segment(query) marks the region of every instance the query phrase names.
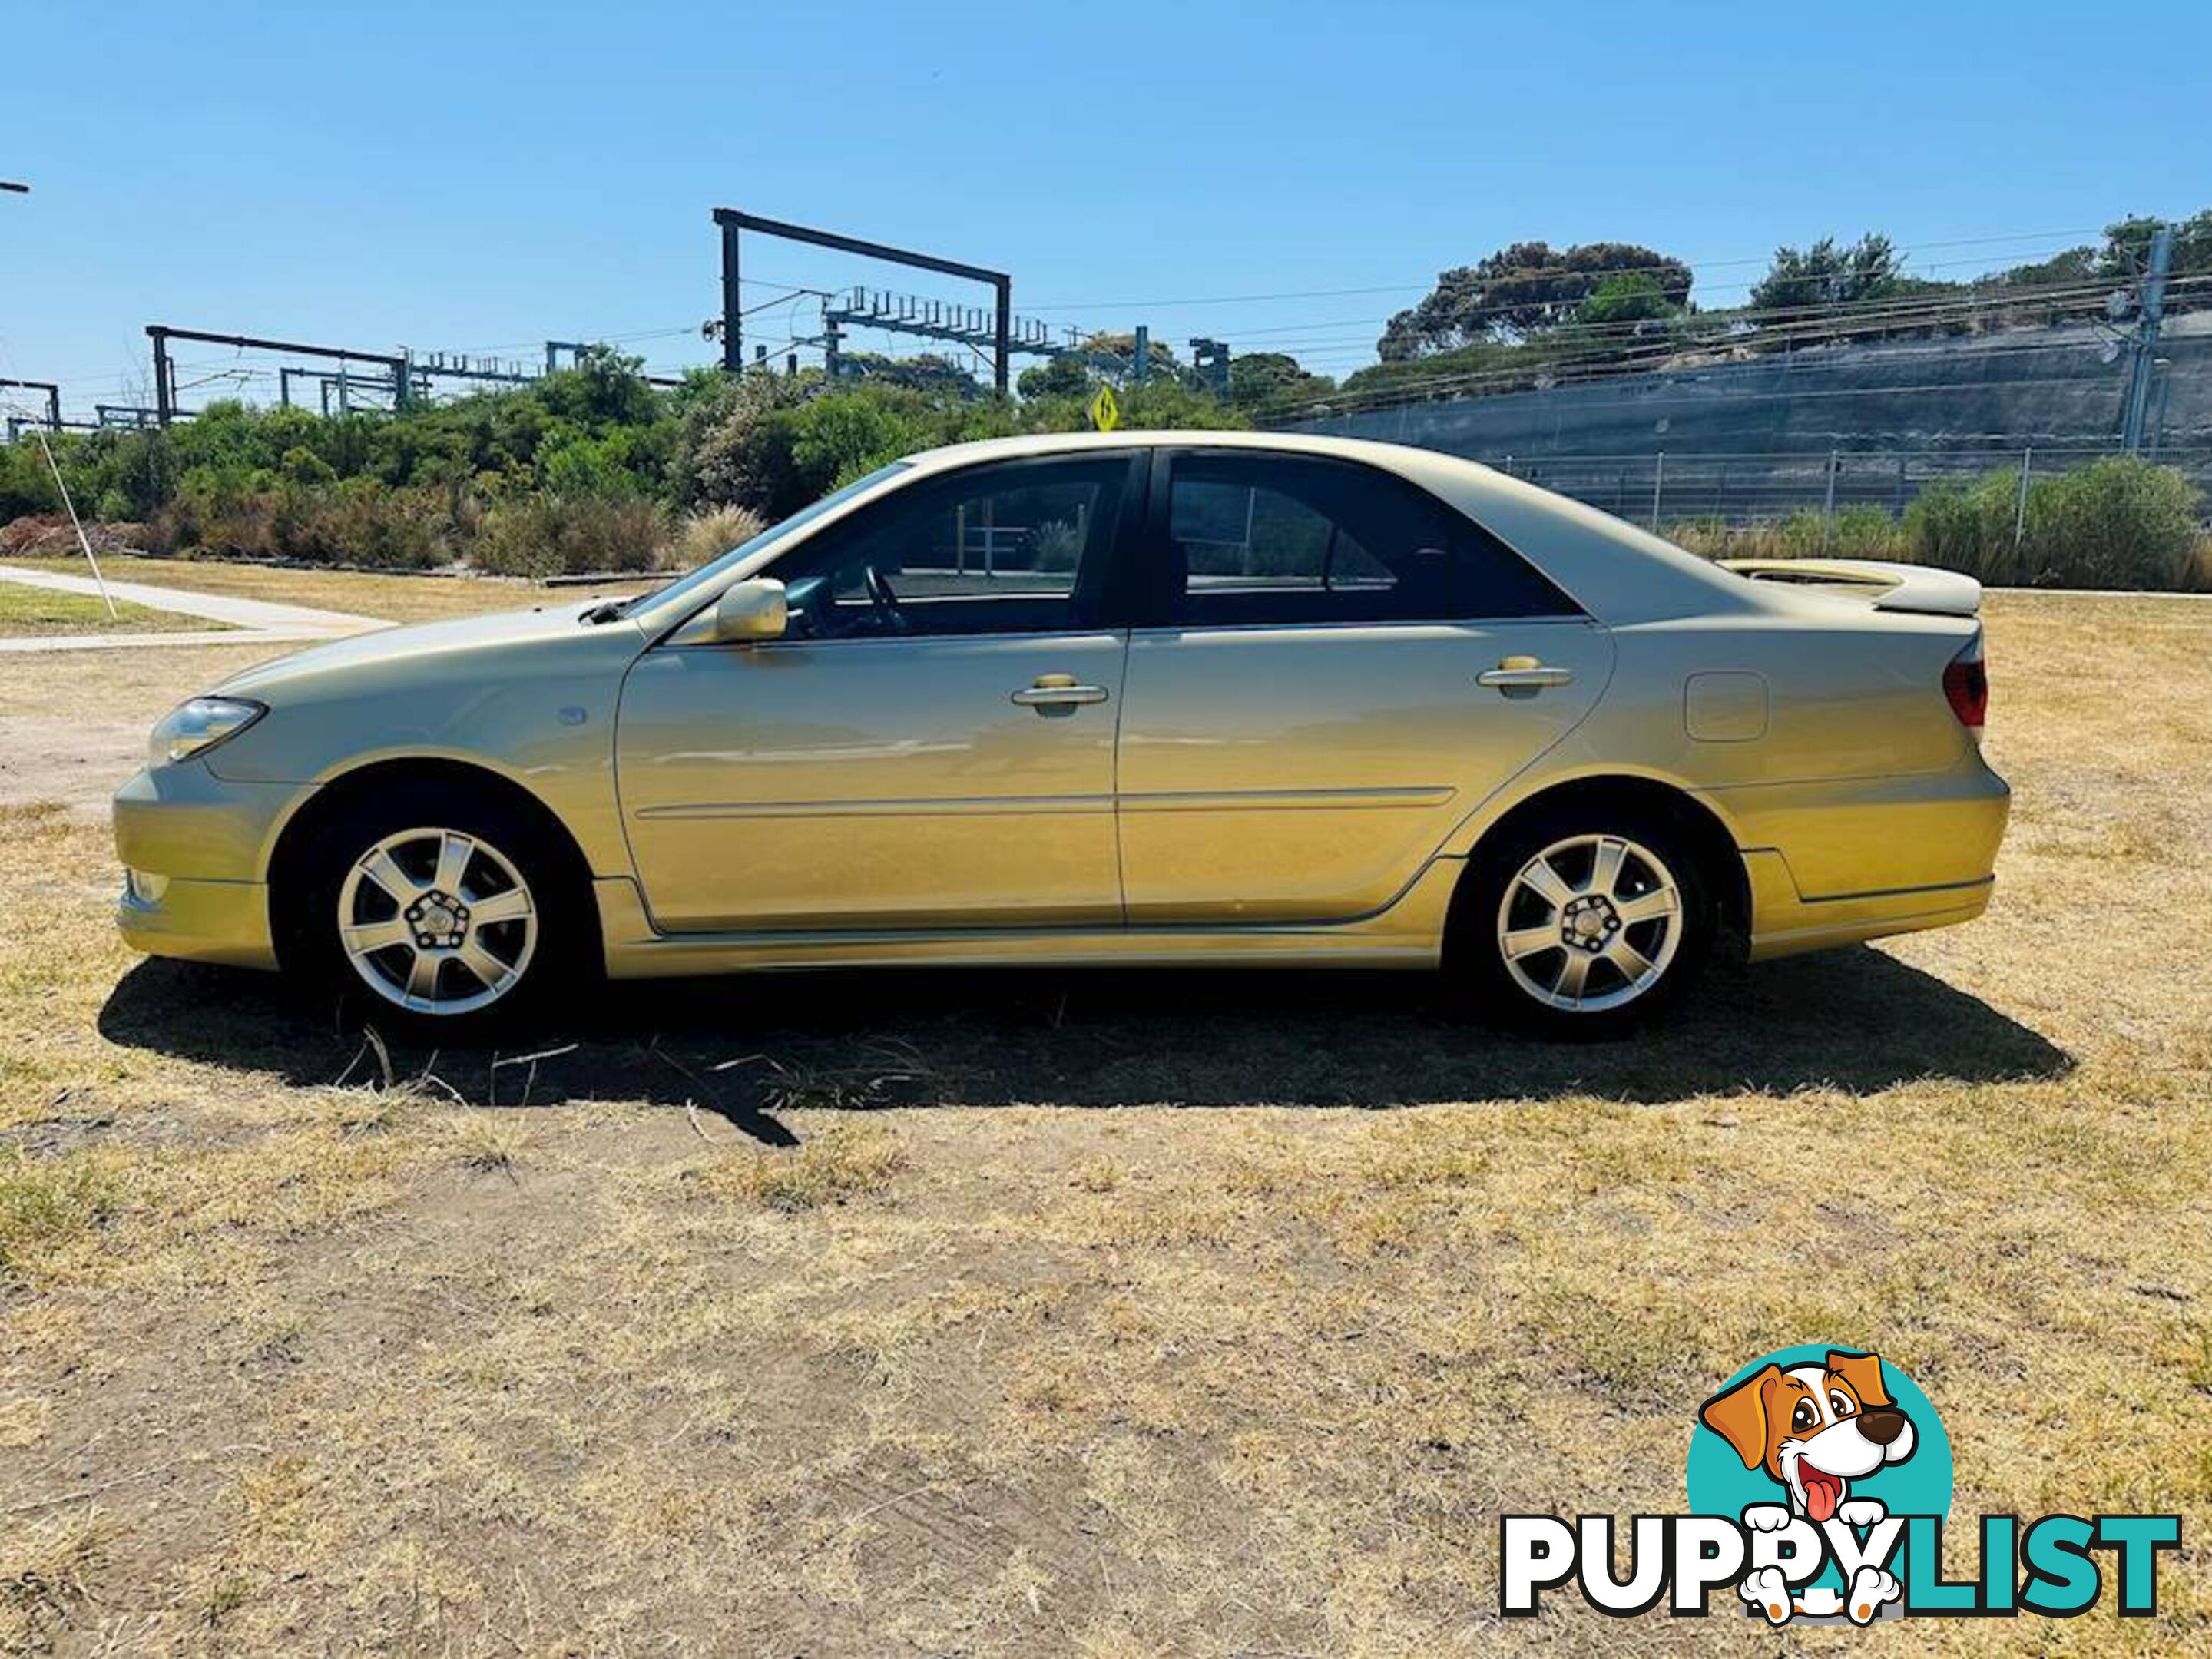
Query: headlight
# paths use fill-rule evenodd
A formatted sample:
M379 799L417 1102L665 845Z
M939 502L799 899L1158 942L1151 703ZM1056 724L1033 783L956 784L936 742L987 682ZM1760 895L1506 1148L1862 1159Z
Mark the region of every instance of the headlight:
M240 699L216 696L195 697L171 712L154 726L149 746L149 761L155 764L173 763L206 751L250 726L267 711L264 705Z

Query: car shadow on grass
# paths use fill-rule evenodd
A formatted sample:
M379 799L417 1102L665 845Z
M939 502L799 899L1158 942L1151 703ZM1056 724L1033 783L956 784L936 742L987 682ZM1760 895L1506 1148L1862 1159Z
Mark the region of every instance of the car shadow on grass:
M790 1142L776 1115L792 1108L956 1104L1404 1107L1425 1103L1589 1095L1651 1104L1717 1093L1826 1087L1865 1094L1922 1078L1969 1083L2060 1077L2073 1065L2062 1048L1979 1000L1876 950L1859 947L1749 968L1716 968L1683 1009L1627 1040L1600 1043L1546 1042L1498 1030L1456 1009L1441 975L1378 972L872 970L622 984L602 988L572 1027L507 1049L389 1050L392 1075L451 1091L471 1104L521 1107L585 1099L697 1106L769 1142ZM112 1042L217 1066L274 1073L301 1085L377 1080L384 1064L362 1035L359 1012L309 1005L270 977L149 960L124 976L101 1012L99 1029Z

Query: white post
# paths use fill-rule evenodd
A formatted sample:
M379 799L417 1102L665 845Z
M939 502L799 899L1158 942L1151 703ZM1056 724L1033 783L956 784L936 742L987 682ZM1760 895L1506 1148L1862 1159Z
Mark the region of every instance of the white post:
M1655 535L1659 530L1664 470L1664 451L1656 453L1651 508L1650 530Z
M2032 446L2024 447L2022 465L2017 497L2014 549L2017 553L2024 538L2025 515L2027 505L2032 465L2033 449Z
M43 429L37 429L37 434L73 527L112 621L120 620L114 602L108 591L76 510L70 495Z

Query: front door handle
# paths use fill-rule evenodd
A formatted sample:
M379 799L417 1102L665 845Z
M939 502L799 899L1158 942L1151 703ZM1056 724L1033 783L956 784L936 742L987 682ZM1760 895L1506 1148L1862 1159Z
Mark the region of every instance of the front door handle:
M1480 672L1476 678L1480 685L1507 691L1531 690L1563 686L1571 683L1574 677L1571 669L1540 663L1535 657L1513 656L1502 659L1496 668Z
M1071 674L1046 674L1038 676L1030 686L1012 692L1011 701L1017 705L1036 708L1042 714L1072 711L1075 707L1107 702L1109 692L1103 686L1079 684Z

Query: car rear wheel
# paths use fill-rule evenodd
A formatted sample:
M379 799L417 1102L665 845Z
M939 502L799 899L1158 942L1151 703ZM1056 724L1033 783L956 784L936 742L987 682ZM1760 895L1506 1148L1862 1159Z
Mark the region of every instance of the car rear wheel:
M1481 850L1454 917L1453 945L1456 962L1474 980L1485 1007L1512 1023L1560 1033L1601 1035L1615 1032L1662 1010L1680 996L1705 964L1717 928L1717 907L1691 841L1664 819L1583 809L1539 817Z
M314 970L358 1008L363 1019L411 1042L472 1042L538 1023L590 967L581 904L561 860L536 823L501 801L479 798L464 787L436 785L402 788L354 808L320 836L297 916Z

